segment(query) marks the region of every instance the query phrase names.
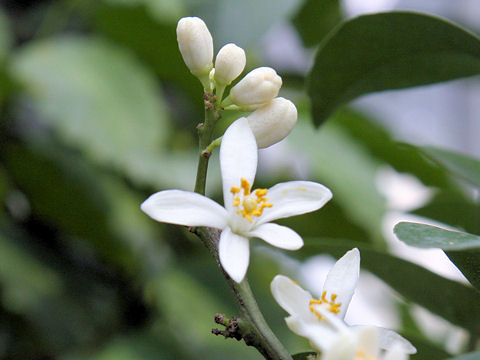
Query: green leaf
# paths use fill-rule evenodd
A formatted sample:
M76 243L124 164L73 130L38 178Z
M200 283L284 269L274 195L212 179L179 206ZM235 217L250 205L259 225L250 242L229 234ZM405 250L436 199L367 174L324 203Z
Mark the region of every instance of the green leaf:
M473 352L450 358L446 360L476 360L480 359L480 351L476 351L474 352Z
M292 21L300 35L305 46L313 46L322 40L328 32L334 28L342 19L342 14L339 2L338 0L325 0L321 1L315 0L306 0L301 7L293 17Z
M153 75L148 71L127 51L106 41L94 38L64 37L30 44L14 55L13 72L23 83L42 119L52 127L64 141L77 147L97 163L122 170L135 178L136 159L143 156L150 158L157 156L169 133L169 125L166 110Z
M417 223L401 222L394 227L394 232L398 238L409 245L421 248L440 248L444 250L457 250L480 249L480 237L475 235L457 231L452 231L443 229L433 226Z
M449 257L473 285L480 290L480 237L475 235L457 231L451 231L428 225L415 223L401 222L395 226L394 231L398 238L409 245L421 248L440 248L446 252Z
M438 162L457 175L475 186L480 188L480 160L474 158L469 156L451 151L433 147L423 147L422 149L427 156Z
M445 20L424 14L409 12L390 12L362 16L346 21L330 34L321 44L308 80L308 93L311 99L314 122L317 126L324 122L338 106L359 96L372 92L430 84L478 74L480 70L480 40L469 32Z
M361 254L361 266L374 274L383 280L406 299L416 303L443 317L454 324L465 328L476 334L480 334L480 307L478 307L479 292L469 286L444 278L417 265L382 252L373 249L369 246L356 242L340 241L336 239L323 241L318 239L306 239L306 244L301 252L296 252L292 255L304 258L322 253L328 253L336 257L340 257L347 251L354 247L359 247Z

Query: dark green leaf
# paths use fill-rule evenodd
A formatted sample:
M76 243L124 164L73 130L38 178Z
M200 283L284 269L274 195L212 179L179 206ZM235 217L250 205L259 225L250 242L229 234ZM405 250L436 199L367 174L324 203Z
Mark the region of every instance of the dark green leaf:
M443 165L451 171L463 179L469 182L475 186L480 188L480 160L470 157L466 155L443 149L431 147L422 147L426 155Z
M309 76L308 91L312 103L313 119L317 126L324 122L338 106L364 94L383 90L404 88L440 82L478 74L480 70L480 41L476 36L449 22L439 18L423 14L408 12L391 12L361 16L347 21L340 26L323 41L317 53L313 67Z
M327 241L316 239L308 239L305 246L301 252L295 252L294 256L299 256L303 258L326 252L338 258L353 247L359 247L361 254L361 263L362 267L374 273L407 299L416 303L443 317L453 323L467 329L476 334L480 334L480 310L478 306L479 292L468 286L442 277L427 270L420 266L373 249L369 246L355 242L340 241L336 239Z
M338 0L325 0L321 1L315 0L306 0L301 7L293 17L292 21L300 35L305 46L313 46L322 40L328 32L334 28L342 19L342 14L339 2Z
M480 237L478 236L462 232L447 230L428 225L415 223L401 222L395 226L394 231L398 238L409 245L422 248L440 248L444 250L449 257L475 287L480 288Z

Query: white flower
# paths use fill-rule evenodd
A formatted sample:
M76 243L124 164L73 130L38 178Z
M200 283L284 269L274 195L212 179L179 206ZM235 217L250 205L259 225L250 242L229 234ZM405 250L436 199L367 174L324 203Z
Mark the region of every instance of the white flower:
M360 255L358 249L352 249L339 259L328 273L320 299L313 298L311 294L303 289L286 276L278 275L272 280L271 287L274 298L284 310L291 315L285 319L288 327L295 333L308 339L313 348L320 350L327 349L334 340L341 324L346 327L343 320L352 297L359 277ZM399 342L407 353L415 353L415 349L409 342L393 331L377 327L379 333L381 349L386 349L394 342ZM353 329L362 327L353 327Z
M191 73L198 77L205 77L209 73L213 66L213 39L205 23L199 17L184 17L179 20L176 31L179 49L185 62Z
M246 64L246 56L244 50L234 44L230 43L231 44L227 44L221 48L216 57L215 64L215 71L214 78L217 84L224 85L228 85L242 73Z
M266 148L278 142L287 136L296 124L297 120L297 110L294 104L290 101L281 97L277 97L270 102L256 110L247 117L250 126L256 138L258 147L261 148Z
M383 351L379 346L379 339L378 328L372 327L365 327L357 329L348 329L343 323L343 329L341 327L328 347L322 350L321 360L407 360L409 357L399 342L394 342L390 343L387 351Z
M281 76L278 76L274 69L267 67L260 67L251 71L230 90L230 99L235 105L252 108L258 107L270 101L277 96L282 84Z
M271 223L270 221L314 211L323 206L332 196L330 190L320 184L306 181L295 181L277 184L270 189L251 189L256 172L257 162L257 144L245 117L234 122L224 134L220 150L220 162L223 184L224 207L204 196L191 192L176 190L161 191L151 196L142 204L141 209L154 219L158 221L187 226L204 226L222 229L219 245L219 258L224 269L235 282L241 282L245 275L249 261L249 238L257 237L276 247L289 250L299 249L303 244L301 237L290 228Z

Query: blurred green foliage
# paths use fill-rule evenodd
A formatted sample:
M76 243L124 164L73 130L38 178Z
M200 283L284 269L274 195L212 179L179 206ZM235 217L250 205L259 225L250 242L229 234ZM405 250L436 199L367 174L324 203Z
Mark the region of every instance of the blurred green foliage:
M358 46L352 56L341 35L386 24L383 17L361 26L355 20L329 33L342 17L338 1L329 1L317 8L313 1L225 1L121 0L69 1L7 1L0 9L0 308L0 359L29 359L261 359L259 353L241 343L211 335L214 313L236 314L233 298L213 260L194 236L182 228L156 223L140 212L139 205L150 193L167 188L193 189L197 144L194 130L203 117L201 86L188 72L177 49L175 27L179 16L195 15L204 17L218 43L235 42L248 50L250 68L261 65L258 39L274 25L291 21L307 46L323 43L309 81L317 125L342 102L369 91L410 86L478 73L478 60L461 54L478 54L478 38L438 19L414 18L429 30L419 44L430 36L447 34L458 40L445 57L452 70L434 78L369 86L341 95L334 89L350 73L322 66L322 61L334 62L344 55L356 63L348 65L363 73L362 63L371 62L372 51ZM248 278L271 327L292 353L310 350L308 344L289 332L283 320L284 314L269 294L269 284L275 273L292 271L285 263L286 256L302 258L325 252L338 256L354 245L365 250L362 264L398 291L407 309L415 302L471 332L472 339L479 338L478 292L467 285L448 280L389 254L380 228L388 206L375 185L377 170L384 165L413 175L438 192L436 197L415 212L480 235L479 201L468 194L464 179L478 190L478 161L458 155L396 142L390 133L369 116L344 108L337 112L318 130L314 130L306 93L295 85L305 82L304 75L280 73L286 79L283 91L295 97L301 120L287 142L292 153L307 164L309 179L323 183L333 190L334 200L318 213L281 221L308 238L306 248L294 254L269 252L255 242ZM289 167L259 174L259 183L268 187L279 181L296 177ZM211 196L221 202L217 160L213 156L207 189ZM420 349L426 340L420 329L410 338ZM446 354L441 342L429 345L433 354ZM318 112L319 97L326 101L325 92L334 98ZM436 65L446 65L431 51L421 55L428 59L435 55ZM234 118L226 113L223 129ZM410 19L408 14L396 15L402 22ZM420 353L414 359L429 359ZM321 52L334 51L325 58ZM335 76L326 82L322 76Z

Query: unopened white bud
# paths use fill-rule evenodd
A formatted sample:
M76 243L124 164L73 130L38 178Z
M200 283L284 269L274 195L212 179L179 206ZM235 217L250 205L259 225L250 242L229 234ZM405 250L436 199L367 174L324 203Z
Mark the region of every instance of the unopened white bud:
M209 73L213 66L213 39L205 23L199 17L184 17L178 21L176 32L179 49L185 62L191 73L198 77L203 77Z
M279 97L274 99L270 102L256 110L247 117L250 126L254 134L259 148L264 148L272 145L278 142L287 136L296 124L297 120L297 110L294 104L290 101L281 97Z
M216 57L215 64L215 80L217 84L228 85L241 74L246 64L246 56L244 50L232 43L227 44L221 48Z
M231 89L230 94L231 101L236 105L240 106L253 108L258 107L268 102L277 96L282 84L281 77L277 75L274 69L267 67L261 67L255 69L250 72L239 82Z

